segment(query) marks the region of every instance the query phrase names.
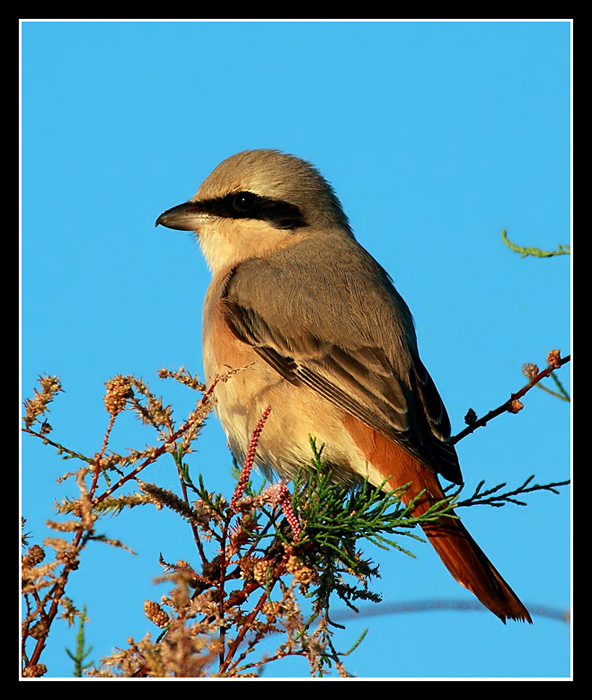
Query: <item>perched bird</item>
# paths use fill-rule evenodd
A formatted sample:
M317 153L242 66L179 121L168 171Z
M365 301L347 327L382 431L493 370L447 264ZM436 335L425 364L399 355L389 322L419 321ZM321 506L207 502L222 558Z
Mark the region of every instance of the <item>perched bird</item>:
M207 382L233 368L248 367L227 382L216 384L217 411L236 460L243 462L251 435L264 409L273 407L258 442L256 462L264 472L290 480L310 457L309 435L321 442L336 480L353 485L366 477L376 486L388 479L387 489L411 483L402 500L407 503L424 491L412 512L417 516L445 497L437 474L459 485L463 480L455 448L450 442L450 421L438 392L420 357L411 313L387 273L356 240L335 191L310 163L277 150L246 150L225 160L207 177L193 198L164 212L155 222L170 228L195 231L212 275L203 310L203 359ZM458 519L444 518L423 528L451 575L505 623L506 618L532 621L528 612Z

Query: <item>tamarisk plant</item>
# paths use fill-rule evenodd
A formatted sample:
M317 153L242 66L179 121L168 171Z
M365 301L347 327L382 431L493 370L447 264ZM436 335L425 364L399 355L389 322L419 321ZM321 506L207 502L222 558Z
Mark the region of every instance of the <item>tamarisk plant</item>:
M139 507L153 506L175 512L191 529L196 548L186 561L168 562L161 555L162 577L170 587L159 601L144 601L144 614L156 628L139 640L128 639L128 646L102 659L99 665L82 664L84 641L81 623L77 672L93 677L246 677L259 675L273 662L292 655L307 659L312 676L348 675L343 660L362 641L363 635L350 650L337 651L334 634L342 627L330 615L335 600L355 611L358 602L379 603L380 597L371 590L371 581L379 575L378 568L361 552L364 542L414 556L400 544L406 539L423 540L415 532L417 525L442 518L455 518L459 489L418 517L412 516L413 503L406 506L400 501L407 484L390 490L363 483L353 491L334 483L322 449L311 436L311 458L289 488L281 482L254 489L250 479L259 437L271 408L265 410L253 433L245 464L236 473L237 485L230 500L207 489L202 476L193 478L186 460L214 403L213 388L218 381L232 381L235 369L207 388L182 367L179 371L160 370L159 377L178 381L199 393L195 408L181 424L174 424L171 407L151 392L146 383L132 376L117 376L106 382L105 406L110 419L98 453L88 457L53 440L47 417L50 404L63 389L57 377L42 377L33 399L25 401L24 432L54 448L64 459L79 462L81 466L61 477L75 482L80 495L62 500L55 507L62 520L47 522L60 535L29 546L30 535L23 538L22 577L23 611L21 652L24 676L37 677L48 673L41 659L53 623L58 616L72 622L86 617L65 594L70 574L80 566L82 553L89 540L125 548L123 543L97 533L97 520ZM124 410L134 410L144 424L157 431L158 444L120 454L107 449L115 421ZM482 483L461 505L519 503L517 495L538 490L552 490L566 483L532 486L531 479L504 494L502 484L484 492ZM144 481L142 471L162 458L173 459L179 479L178 492ZM273 651L262 651L265 642L273 642Z

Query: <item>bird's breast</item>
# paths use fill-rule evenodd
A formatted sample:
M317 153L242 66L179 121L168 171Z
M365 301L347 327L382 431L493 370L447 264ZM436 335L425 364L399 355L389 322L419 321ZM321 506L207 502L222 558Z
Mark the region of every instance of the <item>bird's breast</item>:
M207 294L204 306L202 344L205 377L208 385L215 382L216 411L226 434L229 445L238 462L242 463L246 455L251 437L264 411L271 405L271 410L259 439L256 462L268 476L273 472L285 479L293 478L303 464L309 463L312 457L310 438L315 437L318 445L326 444L324 455L339 468L339 477L347 481L353 479L353 473L364 469L352 445L350 436L343 424L341 413L314 391L304 386L291 384L258 355L252 347L237 338L226 323L221 295L225 280L214 279Z

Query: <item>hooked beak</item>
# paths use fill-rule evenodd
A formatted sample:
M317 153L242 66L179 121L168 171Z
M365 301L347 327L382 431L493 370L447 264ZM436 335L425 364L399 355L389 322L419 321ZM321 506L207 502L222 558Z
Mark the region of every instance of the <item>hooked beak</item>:
M162 225L168 228L180 230L195 231L206 219L210 218L205 212L201 211L198 203L189 201L164 211L157 219L154 226Z

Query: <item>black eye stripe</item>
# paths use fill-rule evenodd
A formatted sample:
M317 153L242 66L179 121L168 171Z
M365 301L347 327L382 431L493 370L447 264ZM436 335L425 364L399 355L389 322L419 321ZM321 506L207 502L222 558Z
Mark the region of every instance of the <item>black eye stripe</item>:
M301 211L297 206L283 201L260 196L252 192L244 191L236 193L231 193L222 197L198 202L197 204L202 211L218 216L236 219L245 218L263 220L280 229L286 230L306 226L307 224Z

